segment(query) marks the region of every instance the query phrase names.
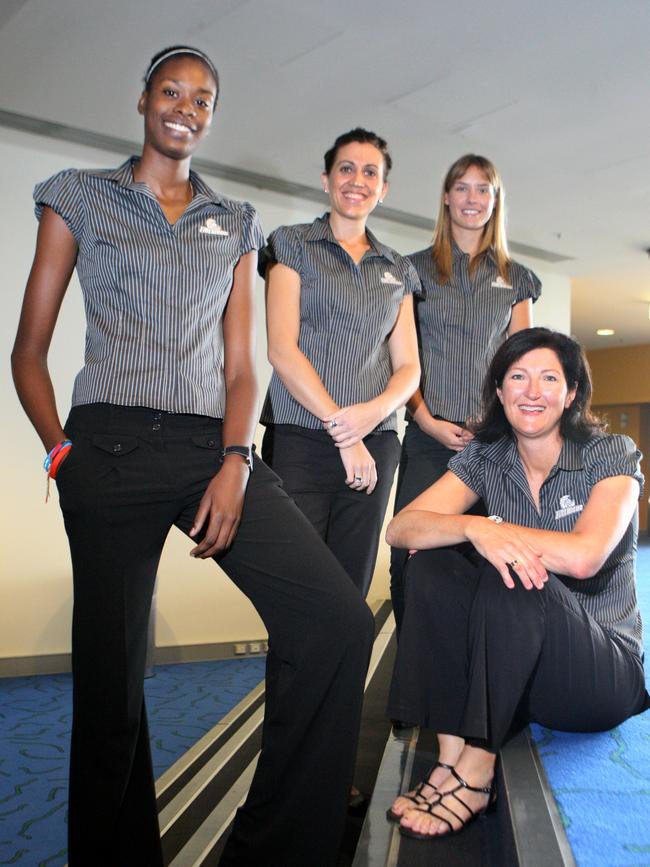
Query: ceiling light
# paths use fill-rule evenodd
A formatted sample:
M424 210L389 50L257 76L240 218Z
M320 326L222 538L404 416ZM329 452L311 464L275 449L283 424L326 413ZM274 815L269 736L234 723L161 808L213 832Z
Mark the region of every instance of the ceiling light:
M599 336L611 336L615 334L615 330L610 328L599 328L601 329L597 329L596 334Z

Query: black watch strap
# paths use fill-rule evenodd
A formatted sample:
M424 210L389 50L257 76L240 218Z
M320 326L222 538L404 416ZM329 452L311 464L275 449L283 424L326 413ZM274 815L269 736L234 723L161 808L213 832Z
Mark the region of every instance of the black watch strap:
M253 459L252 450L250 447L239 445L230 445L222 448L222 456L224 459L227 455L236 454L242 457L248 468L252 473L253 469Z

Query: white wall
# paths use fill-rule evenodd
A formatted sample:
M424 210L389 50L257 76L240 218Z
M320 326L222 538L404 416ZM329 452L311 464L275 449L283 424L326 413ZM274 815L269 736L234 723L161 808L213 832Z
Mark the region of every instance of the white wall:
M55 489L49 503L44 505L44 475L40 467L42 447L20 407L11 384L8 359L19 314L22 293L33 254L36 230L31 195L34 184L63 168L112 166L124 161L121 156L0 128L0 185L4 198L0 212L0 236L5 303L0 327L6 355L0 374L0 403L3 419L3 483L0 493L0 516L4 534L0 567L0 658L68 652L72 598L69 556ZM172 530L159 569L157 640L158 646L223 642L264 637L263 625L249 603L212 562L197 562L188 557L189 544L181 534ZM62 418L68 410L73 379L82 362L84 322L80 291L74 277L61 312L50 355L50 368ZM311 220L320 211L315 203L206 178L210 184L231 197L250 200L259 210L266 232L278 225ZM567 277L548 272L532 259L525 263L534 268L544 283L544 292L535 309L537 323L568 331L570 322L570 283ZM405 254L427 245L428 233L375 219L373 229L382 240ZM258 368L262 393L271 371L266 360L263 318L263 286L259 280L258 329ZM383 542L369 599L388 597L388 551Z

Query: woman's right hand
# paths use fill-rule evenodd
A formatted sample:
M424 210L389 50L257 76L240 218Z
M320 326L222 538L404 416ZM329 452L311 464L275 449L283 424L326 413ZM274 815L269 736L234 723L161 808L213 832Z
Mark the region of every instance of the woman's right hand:
M511 590L515 585L511 572L517 576L524 587L529 590L533 588L541 590L548 579L548 574L541 561L541 552L533 548L518 534L515 526L505 523L500 524L483 517L476 516L468 525L465 532L467 539L485 559L489 561L499 572L506 586Z
M345 484L354 490L361 491L365 490L366 494L372 493L377 483L377 474L375 461L363 442L359 442L351 446L344 448L340 448L339 453L346 472Z
M448 449L458 452L462 451L469 443L473 439L473 435L470 431L451 422L444 420L431 418L424 430L424 432L439 442Z

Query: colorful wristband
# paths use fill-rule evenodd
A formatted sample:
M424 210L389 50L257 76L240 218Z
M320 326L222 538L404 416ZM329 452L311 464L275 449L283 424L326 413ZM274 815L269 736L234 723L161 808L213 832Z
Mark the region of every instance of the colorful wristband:
M61 463L64 457L72 447L72 443L68 438L55 445L45 458L43 465L44 468L50 478L56 478L56 474Z

